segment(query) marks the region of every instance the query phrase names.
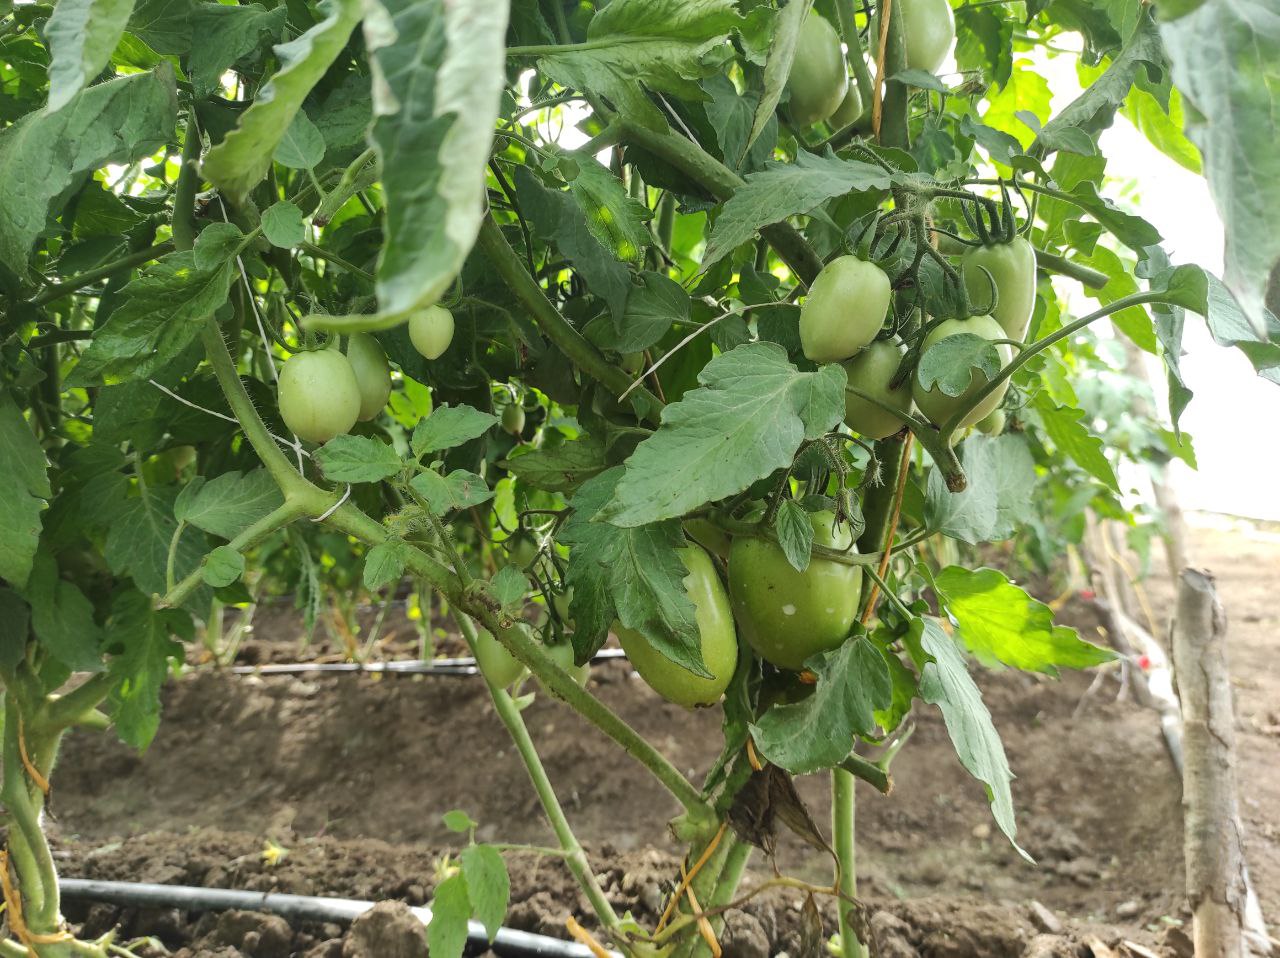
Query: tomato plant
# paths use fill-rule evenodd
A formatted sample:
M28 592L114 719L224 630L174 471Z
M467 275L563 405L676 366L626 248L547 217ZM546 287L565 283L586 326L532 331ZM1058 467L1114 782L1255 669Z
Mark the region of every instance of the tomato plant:
M1007 540L1042 569L1079 537L1087 509L1151 525L1153 510L1125 502L1117 468L1195 458L1178 418L1192 397L1180 366L1185 324L1199 321L1270 380L1280 380L1280 343L1264 297L1280 248L1267 216L1280 204L1273 87L1251 81L1280 59L1280 42L1230 4L962 3L904 0L887 5L773 0L377 0L0 2L0 582L4 827L9 846L4 955L106 958L116 942L76 940L61 911L54 859L41 827L60 739L70 727L109 728L140 750L157 734L162 684L199 640L218 658L224 610L291 594L308 630L404 590L425 610L436 596L473 650L602 943L632 955L708 955L721 920L678 901L663 928L642 928L614 913L548 779L521 711L530 693L556 696L666 788L694 869L691 897L718 906L733 900L749 857L797 819L760 800L790 776L822 772L832 780L834 878L813 892L838 902L839 953L856 957L853 779L888 792L891 760L918 711L939 708L1002 833L1017 846L1011 770L970 661L1054 674L1112 657L1052 621L1052 612L997 570L969 568L970 548ZM1228 238L1224 278L1170 260L1158 234L1107 178L1102 131L1125 115L1176 161L1204 173L1220 203ZM698 783L596 696L587 665L613 633L658 695L720 710L722 754ZM1142 408L1114 357L1120 341L1165 363L1169 419ZM471 909L465 867L433 912L433 955L459 958ZM478 894L487 927L506 903ZM1082 89L1050 89L1055 76L1081 77ZM348 628L347 655L370 654Z

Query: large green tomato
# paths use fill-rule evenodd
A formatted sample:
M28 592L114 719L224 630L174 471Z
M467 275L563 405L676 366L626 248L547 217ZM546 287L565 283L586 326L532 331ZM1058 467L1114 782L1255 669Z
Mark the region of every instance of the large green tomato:
M845 128L855 123L862 117L865 107L857 85L853 83L849 83L847 92L836 111L828 119L829 125L837 130Z
M632 666L652 688L667 700L686 707L714 705L720 698L737 668L738 648L732 611L727 595L708 553L698 546L689 546L679 551L680 557L688 572L683 581L686 592L693 604L700 637L702 658L712 678L699 677L665 657L640 632L615 624L614 630Z
M836 258L825 266L810 288L801 312L799 330L804 353L807 358L820 363L846 360L873 341L883 326L888 311L891 293L889 277L878 266L849 255Z
M948 0L896 0L902 13L907 68L921 70L934 75L945 60L956 37L954 14Z
M998 408L977 422L976 427L982 432L989 435L999 435L1003 433L1007 422L1007 416L1003 409Z
M861 592L861 571L858 567L814 557L803 574L792 567L779 545L766 539L741 536L734 539L729 558L729 592L741 634L762 658L780 668L798 670L814 654L838 647L845 640L856 618ZM814 544L852 552L853 536L848 526L833 528L834 515L828 511L809 515L814 528Z
M278 402L281 415L287 427L300 438L323 444L338 435L348 433L356 422L361 408L361 395L355 372L347 358L335 348L298 353L283 363L278 382Z
M452 313L447 309L438 305L434 305L413 315L408 322L410 338L416 350L428 360L435 360L447 350L453 338L455 326Z
M523 672L524 667L491 632L482 628L478 630L475 646L475 656L479 669L488 681L498 688L506 688L513 684Z
M346 354L355 374L361 397L359 421L367 421L373 419L385 408L391 391L390 369L387 357L379 343L372 335L365 333L354 333L348 339Z
M573 647L567 640L551 645L545 645L544 650L562 670L568 673L575 683L581 687L585 687L590 677L590 663L585 663L580 666L575 665Z
M997 303L991 314L1004 330L1007 338L1023 340L1035 307L1037 266L1034 249L1028 240L1019 235L1008 243L977 247L966 252L962 259L963 274L971 301L977 309L990 302L992 280L997 294Z
M889 388L907 349L899 341L877 340L858 353L854 358L844 363L849 387L853 387L905 412L910 412L912 399L910 380L906 378L895 388ZM845 422L851 429L867 439L878 440L897 433L906 425L904 421L876 404L845 389Z
M801 27L787 84L790 95L788 112L797 125L806 126L827 119L839 108L845 96L848 83L844 57L839 36L829 22L815 12L809 12Z
M969 403L976 394L987 386L988 378L975 367L971 373L969 385L956 397L946 395L936 384L929 390L923 389L917 376L913 383L913 396L917 406L931 422L941 426L954 414ZM977 335L989 340L1009 338L1003 328L990 316L983 315L962 319L950 319L939 324L925 339L921 355L944 338L965 333ZM1007 379L962 419L958 426L970 426L984 418L999 405L1008 387ZM1002 364L1007 366L1012 356L1012 346L1002 343L995 345Z

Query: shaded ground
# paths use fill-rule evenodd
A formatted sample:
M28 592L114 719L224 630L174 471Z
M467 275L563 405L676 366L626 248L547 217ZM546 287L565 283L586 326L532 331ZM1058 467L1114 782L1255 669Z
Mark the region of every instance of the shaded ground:
M142 759L100 735L75 735L67 744L55 783L56 828L67 874L419 901L429 898L435 859L456 843L439 819L450 808L462 808L481 824L481 839L545 844L551 838L521 767L477 680L434 677L259 677L203 672L176 680L166 692L165 719L153 747ZM1112 944L1122 935L1163 950L1166 932L1183 916L1180 790L1154 715L1115 697L1119 684L1111 677L1081 706L1092 676L1069 675L1058 681L1006 672L979 678L1009 755L1022 844L1039 864L1025 864L991 825L982 788L960 768L937 713L921 711L917 734L894 763L895 795L859 794L860 887L887 926L900 915L901 956L1021 955L1035 934L1028 902L1038 900L1066 922L1077 943L1096 933ZM1219 528L1195 530L1195 562L1215 572L1228 611L1250 865L1266 913L1280 916L1280 675L1273 588L1280 579L1280 537ZM572 821L618 902L647 915L677 874L666 826L675 804L624 756L560 704L546 698L525 715ZM718 712L689 712L660 702L620 661L595 667L592 689L692 776L699 777L715 756ZM543 858L513 861L513 925L562 934L564 915L587 912L558 863ZM748 954L758 925L770 951L793 946L798 902L778 898L759 903L733 953ZM780 853L782 867L807 879L829 880L829 863L795 843ZM256 954L210 950L218 932L214 918L197 927L170 916L172 945L194 937L204 943L188 954ZM288 659L294 647L276 642L290 618L260 620L253 656ZM819 823L830 815L824 780L818 776L800 780L800 790ZM1088 608L1071 602L1059 617L1091 634L1097 625ZM279 953L304 954L328 933L309 928ZM1171 609L1167 583L1149 586L1154 609ZM289 851L275 867L261 861L267 840ZM92 920L103 925L123 916L100 908ZM417 645L405 624L394 642Z

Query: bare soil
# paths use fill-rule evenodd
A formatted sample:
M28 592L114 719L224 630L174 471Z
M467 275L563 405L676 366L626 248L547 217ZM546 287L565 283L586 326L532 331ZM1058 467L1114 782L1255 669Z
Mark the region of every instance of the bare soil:
M53 829L65 875L204 885L423 903L430 900L437 861L459 843L440 822L443 812L460 807L480 823L481 840L549 845L551 837L532 790L479 681L465 678L351 675L261 677L194 669L166 689L164 722L151 749L140 757L102 734L77 733L68 740L55 780ZM1055 679L988 671L979 680L1018 779L1013 784L1020 842L1038 864L1023 862L991 823L982 787L960 768L938 714L921 708L916 735L894 762L894 795L859 792L859 879L882 955L906 958L1132 954L1126 939L1164 955L1185 954L1180 787L1154 714L1120 697L1117 669L1086 696L1093 674ZM1265 914L1280 922L1280 647L1274 590L1280 583L1280 536L1221 523L1193 530L1194 562L1214 572L1228 612L1249 862ZM611 899L644 920L655 917L678 874L675 844L666 829L677 807L630 759L560 704L543 695L525 714L544 761ZM205 916L74 906L69 913L96 932L120 922L127 934L154 934L184 955L358 957L364 952L336 927L293 927L258 916ZM622 661L595 667L591 689L697 780L716 755L718 711L689 712L658 700ZM588 910L559 861L513 852L511 926L563 936L566 915L587 922ZM730 918L725 955L797 954L800 899L770 893ZM285 608L260 618L244 659L278 661L296 656L297 621ZM797 842L783 842L778 863L788 874L829 882L830 861ZM830 805L823 776L797 783L816 820L826 824ZM1097 620L1089 604L1072 599L1058 617L1097 638ZM1172 607L1170 584L1157 573L1146 586L1154 613L1163 619ZM393 622L383 653L414 650L418 640L407 622ZM768 873L759 860L747 886Z

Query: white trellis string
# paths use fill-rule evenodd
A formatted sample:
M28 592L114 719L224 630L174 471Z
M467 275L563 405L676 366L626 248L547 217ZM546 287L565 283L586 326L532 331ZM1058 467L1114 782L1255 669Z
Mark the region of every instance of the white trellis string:
M351 494L352 488L351 484L347 484L345 492L339 500L331 507L322 514L312 519L312 521L317 523L325 521L337 511L347 500Z
M190 400L185 398L153 379L148 379L149 383L159 390L175 400L189 407L238 426L240 425L239 421L234 417L200 405ZM292 442L286 439L268 431L268 435L275 441L286 447L295 448ZM310 458L310 454L298 448L300 455Z

